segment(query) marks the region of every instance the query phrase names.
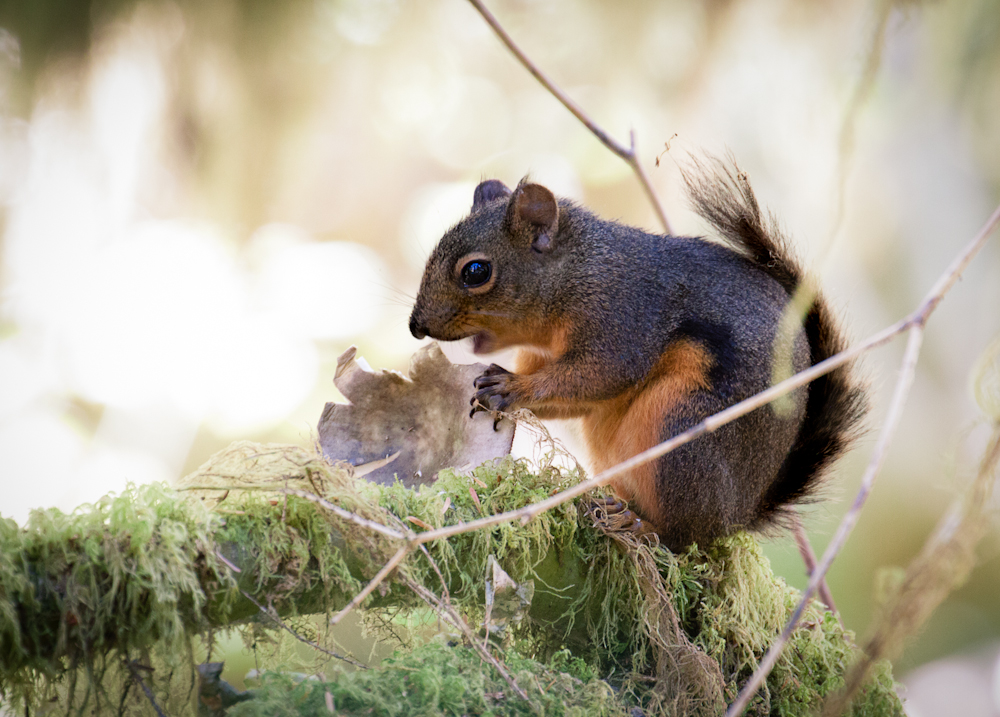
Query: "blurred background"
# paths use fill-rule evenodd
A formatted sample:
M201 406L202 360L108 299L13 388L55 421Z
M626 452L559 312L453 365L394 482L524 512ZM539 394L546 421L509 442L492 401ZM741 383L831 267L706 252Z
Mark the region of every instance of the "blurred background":
M337 355L354 343L373 366L404 370L415 348L406 323L425 258L441 233L467 212L476 182L493 176L513 185L525 174L605 215L657 231L656 219L632 174L518 65L464 0L222 0L217 2L108 0L2 0L0 9L0 513L24 523L31 507L73 508L132 482L175 480L236 438L310 444L324 403L339 396L331 383ZM840 233L835 241L841 132L887 5L857 0L672 0L660 2L497 0L490 7L526 52L604 128L624 144L634 128L641 157L678 233L703 232L678 189L677 163L689 152L733 152L838 307L851 338L862 339L909 312L1000 201L1000 4L993 0L899 2L888 10L880 64L857 115ZM1000 330L1000 253L995 235L932 319L907 412L873 496L829 580L845 622L864 637L893 568L910 562L951 500L968 484L988 432L970 386L972 371ZM956 714L957 694L970 714L1000 714L1000 536L995 521L974 574L942 607L896 665L915 715ZM854 493L874 441L874 430L838 470L826 502L809 510L806 525L820 552ZM874 391L873 428L880 424L903 350L899 341L863 361ZM766 543L775 569L795 585L804 585L802 563L790 538Z

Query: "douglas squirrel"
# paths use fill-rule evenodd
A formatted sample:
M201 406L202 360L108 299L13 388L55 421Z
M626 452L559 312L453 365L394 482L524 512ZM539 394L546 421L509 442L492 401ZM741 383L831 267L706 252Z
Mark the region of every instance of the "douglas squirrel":
M473 410L504 411L527 407L541 418L582 418L583 434L597 472L606 469L689 428L705 418L771 386L780 323L803 274L771 217L764 218L745 174L717 159L684 175L696 211L711 224L724 244L693 238L657 235L601 218L525 179L512 192L498 180L484 181L475 189L471 213L445 234L429 258L409 324L412 335L448 341L472 337L476 354L518 345L516 373L492 364L474 383ZM669 549L677 550L741 530L760 530L781 523L789 505L810 496L829 464L846 449L857 429L866 404L863 390L846 365L791 393L782 406L771 403L611 482L612 489L638 512L637 530L654 530ZM785 365L797 372L840 351L844 343L824 299L817 296L783 351Z

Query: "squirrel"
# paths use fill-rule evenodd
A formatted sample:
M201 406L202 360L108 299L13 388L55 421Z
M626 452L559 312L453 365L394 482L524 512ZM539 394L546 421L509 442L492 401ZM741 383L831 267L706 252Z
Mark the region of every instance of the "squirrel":
M471 337L475 354L519 346L514 373L493 363L474 381L473 409L498 413L525 407L541 418L582 418L582 434L598 473L699 423L704 419L773 385L776 360L796 373L841 351L845 343L825 299L817 294L801 322L779 336L784 314L804 275L772 217L763 216L747 176L733 164L714 158L682 170L692 204L723 241L655 234L602 218L524 178L513 191L497 180L485 180L475 188L471 213L443 235L428 260L408 326L414 337L450 341ZM662 544L675 551L743 530L759 532L788 524L790 506L812 497L829 465L852 443L867 405L865 391L848 364L790 393L780 406L770 403L610 482L614 493L636 511L632 530L657 532Z

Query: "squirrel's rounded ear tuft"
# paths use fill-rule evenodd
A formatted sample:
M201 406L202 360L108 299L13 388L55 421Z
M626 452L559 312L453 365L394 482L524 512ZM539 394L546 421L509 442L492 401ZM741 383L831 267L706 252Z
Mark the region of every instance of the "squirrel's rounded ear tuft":
M514 231L527 231L532 236L532 247L537 251L545 251L550 248L558 227L558 203L552 192L542 185L534 184L520 184L515 191L508 210L508 218Z
M487 180L480 183L475 189L472 207L473 211L492 201L510 196L511 192L503 183L498 180Z

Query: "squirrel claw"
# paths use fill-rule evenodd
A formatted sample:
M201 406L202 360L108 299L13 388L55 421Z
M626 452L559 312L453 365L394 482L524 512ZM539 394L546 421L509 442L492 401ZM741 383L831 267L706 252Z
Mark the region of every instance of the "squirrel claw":
M513 387L512 383L515 375L505 369L493 364L472 382L476 390L470 401L470 405L487 411L498 412L504 411L515 404L515 398L512 393ZM501 419L496 419L497 424Z
M500 410L492 410L486 403L480 402L475 395L470 401L472 408L469 415L470 419L479 411L488 412L492 414L494 419L493 428L494 432L498 430L498 425L504 418Z

